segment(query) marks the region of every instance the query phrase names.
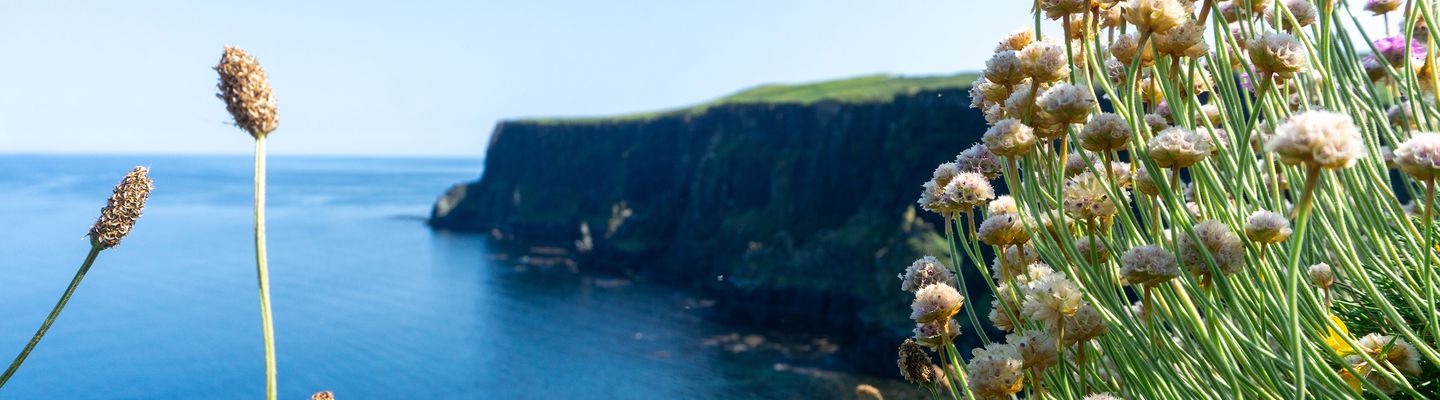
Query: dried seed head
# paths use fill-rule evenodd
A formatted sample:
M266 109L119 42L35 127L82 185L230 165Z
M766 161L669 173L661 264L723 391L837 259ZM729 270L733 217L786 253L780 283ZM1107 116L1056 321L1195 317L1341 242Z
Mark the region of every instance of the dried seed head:
M1355 159L1364 154L1364 145L1358 129L1348 115L1325 111L1309 111L1294 115L1286 122L1278 127L1275 135L1265 146L1267 151L1273 152L1280 156L1282 161L1292 165L1304 163L1323 168L1332 169L1346 168L1353 165Z
M1040 330L1029 330L1022 332L1009 334L1006 338L1006 343L1014 346L1021 356L1023 368L1036 373L1042 372L1047 368L1057 364L1059 360L1055 339L1050 334Z
M933 256L924 256L912 263L899 277L902 281L902 290L909 292L915 292L926 286L937 283L942 283L954 285L956 281L956 277L953 272Z
M217 96L226 103L228 112L233 116L236 125L258 138L266 135L278 127L278 120L276 104L269 82L257 59L238 47L227 46L216 69L219 75L218 91Z
M1079 124L1085 122L1096 103L1095 95L1089 88L1066 83L1062 83L1048 89L1038 97L1037 102L1043 110L1060 122L1070 124Z
M977 231L978 239L984 243L999 246L1018 245L1029 241L1030 237L1024 226L1020 217L1016 214L1000 214L987 217L981 224Z
M979 398L992 399L1008 398L1013 394L1017 393L1023 388L1024 364L1021 354L1013 345L997 343L992 343L982 348L977 348L972 351L972 357L968 364L969 379L968 384L971 391Z
M102 211L99 218L92 226L88 235L93 245L106 249L114 247L129 233L138 219L142 216L142 212L149 194L153 189L153 182L148 176L148 168L137 166L118 183Z
M907 381L913 384L923 385L927 385L935 380L937 376L933 374L930 359L921 346L913 340L907 338L899 348L897 363L902 376Z
M911 306L912 310L911 318L920 323L948 319L960 310L964 299L956 289L945 283L934 283L921 288L916 294Z
M1286 78L1303 71L1310 67L1306 49L1295 37L1287 33L1275 32L1267 32L1250 39L1247 43L1247 49L1254 67L1263 74L1275 74L1279 77Z
M1401 338L1375 333L1364 336L1355 342L1359 350L1365 352L1378 361L1387 362L1403 373L1412 376L1420 375L1419 356L1416 348Z
M871 385L865 384L856 385L855 392L857 397L862 398L871 398L877 400L883 400L883 397L879 389Z
M1202 160L1213 152L1213 146L1207 136L1182 127L1173 127L1160 132L1147 143L1150 158L1160 167L1169 168L1186 168Z
M1247 219L1245 227L1245 234L1247 238L1254 242L1266 244L1274 244L1286 240L1292 233L1288 219L1283 215L1275 212L1264 210L1260 210L1251 214Z
M1245 250L1239 236L1222 223L1215 220L1208 220L1196 224L1193 228L1194 233L1199 239L1198 243L1188 234L1179 234L1179 258L1182 264L1188 267L1193 275L1207 277L1211 274L1204 254L1206 250L1214 260L1221 273L1228 275L1238 272L1244 265Z
M1440 133L1425 132L1415 134L1409 139L1398 146L1394 152L1394 162L1396 166L1407 174L1421 181L1428 181L1440 176Z
M1024 155L1032 149L1037 139L1034 134L1034 130L1017 119L1006 119L998 122L983 135L982 142L994 153L998 155L1012 157Z
M1323 289L1327 289L1334 284L1335 280L1334 274L1332 269L1327 263L1318 263L1308 267L1307 272L1313 284Z
M1119 115L1111 113L1104 113L1096 116L1089 121L1081 131L1079 135L1081 147L1087 150L1098 152L1122 150L1130 141L1132 133L1127 121Z
M1153 245L1148 245L1133 248L1125 253L1121 258L1121 266L1120 273L1127 282L1132 285L1156 286L1176 277L1179 275L1177 259L1173 254L1163 248Z

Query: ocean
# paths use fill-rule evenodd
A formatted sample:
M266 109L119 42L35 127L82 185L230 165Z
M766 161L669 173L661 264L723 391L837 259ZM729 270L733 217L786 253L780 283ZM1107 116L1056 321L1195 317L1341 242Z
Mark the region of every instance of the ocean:
M702 319L705 300L669 287L573 272L563 267L525 267L495 250L487 235L434 232L423 223L431 204L449 185L476 178L483 167L480 159L319 157L270 157L268 234L281 399L305 399L320 389L334 391L338 399L778 399L853 398L856 383L874 383L892 400L925 393L890 379L857 375L809 366L807 357L786 357L798 348L821 352L828 344L817 338L796 338L724 325ZM0 399L252 399L264 397L263 359L253 258L250 160L249 156L73 156L0 154L0 273L0 357L6 364L26 343L64 289L89 248L86 233L116 182L135 165L150 166L156 189L134 231L116 248L103 252L57 322L13 379L0 392Z

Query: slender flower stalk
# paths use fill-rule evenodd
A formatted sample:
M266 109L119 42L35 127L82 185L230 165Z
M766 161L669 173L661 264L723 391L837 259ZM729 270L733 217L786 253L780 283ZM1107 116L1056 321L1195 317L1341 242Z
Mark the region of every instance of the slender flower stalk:
M122 238L129 234L142 212L150 193L153 189L153 182L148 176L148 168L137 166L118 184L89 233L91 247L76 274L59 300L32 338L0 377L0 387L4 386L17 371L60 315L77 288L96 260L100 252L118 246Z
M243 50L236 47L226 47L219 65L215 68L220 76L217 96L224 101L237 126L245 130L255 139L254 157L254 188L255 250L266 367L266 399L273 400L277 399L277 373L266 247L265 224L265 200L266 172L265 139L278 125L275 99L264 71L255 58Z

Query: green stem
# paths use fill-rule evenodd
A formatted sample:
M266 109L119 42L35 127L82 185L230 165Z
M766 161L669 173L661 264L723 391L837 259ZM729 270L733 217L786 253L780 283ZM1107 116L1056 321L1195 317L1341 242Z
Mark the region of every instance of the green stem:
M24 349L20 352L0 378L0 387L4 386L7 381L13 376L55 321L94 262L98 255L104 248L97 244L93 244L84 261L64 293L55 306Z
M254 199L256 259L266 366L266 392L268 400L277 400L276 374L277 374L269 284L267 262L265 231L265 189L266 165L264 135L258 135L255 142L254 183Z

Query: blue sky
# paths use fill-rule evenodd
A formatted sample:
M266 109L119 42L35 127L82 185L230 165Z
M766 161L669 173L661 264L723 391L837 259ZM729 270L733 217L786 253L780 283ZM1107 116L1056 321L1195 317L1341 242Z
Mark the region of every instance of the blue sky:
M668 108L702 101L760 83L808 81L873 73L928 74L979 69L998 35L1023 26L1028 2L1002 1L976 6L974 0L718 0L369 2L365 1L125 1L8 2L0 7L0 133L0 152L95 153L247 153L250 138L229 124L221 102L213 97L215 78L212 69L224 44L240 45L258 56L271 78L280 106L281 126L272 136L271 151L282 154L481 155L493 125L499 119L541 115L598 115Z

